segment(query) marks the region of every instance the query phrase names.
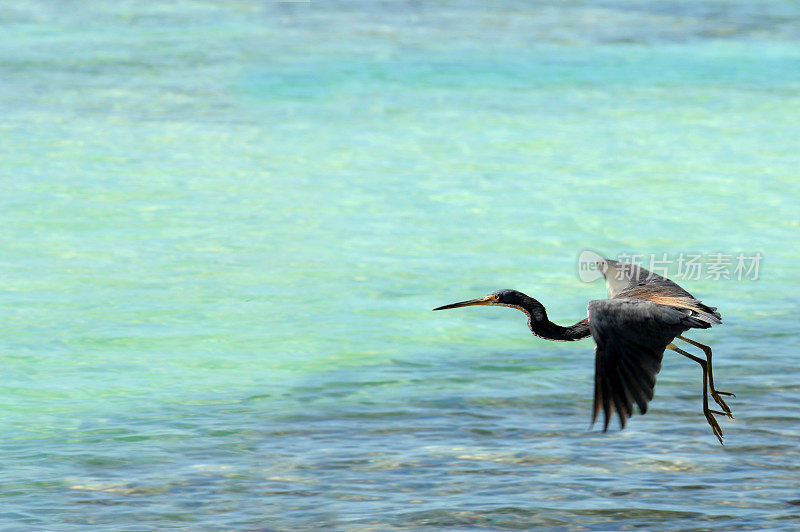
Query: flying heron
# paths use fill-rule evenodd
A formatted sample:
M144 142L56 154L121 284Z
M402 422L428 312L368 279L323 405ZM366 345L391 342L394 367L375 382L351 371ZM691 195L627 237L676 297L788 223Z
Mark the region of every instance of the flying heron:
M604 433L608 428L613 412L617 413L621 429L625 427L627 418L632 417L634 401L642 415L646 413L648 403L653 397L656 375L660 371L664 350L670 349L698 363L702 369L703 391L703 412L714 434L723 443L723 433L714 415L734 417L721 395L736 397L731 393L719 391L714 386L711 348L682 335L692 328L706 329L721 322L721 314L713 307L707 306L672 281L636 265L607 259L597 260L597 265L605 278L609 299L591 301L588 305L588 317L566 328L550 321L542 304L534 298L515 290L499 290L483 297L439 307L433 310L442 310L477 305L505 306L520 310L528 316L528 326L535 336L554 341L574 341L592 336L595 342L595 385L592 424L602 408L604 416ZM672 342L677 338L701 349L706 357L701 358L679 348ZM709 409L709 393L722 411Z

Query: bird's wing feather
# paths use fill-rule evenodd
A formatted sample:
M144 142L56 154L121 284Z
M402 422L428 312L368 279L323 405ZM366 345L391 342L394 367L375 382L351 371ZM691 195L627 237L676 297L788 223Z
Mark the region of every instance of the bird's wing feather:
M686 308L694 310L699 318L710 325L721 323L721 316L717 309L704 304L672 280L654 273L638 265L603 258L600 264L606 280L608 294L609 298L618 298L632 297L648 299L657 303Z
M656 283L650 284L633 284L621 292L617 297L622 298L635 298L647 300L655 303L691 310L692 316L705 324L698 327L707 328L714 324L721 324L721 314L713 307L709 307L669 280L669 284Z
M615 299L591 301L588 306L590 330L596 344L596 363L593 423L602 408L604 415L604 430L607 430L612 414L616 411L622 427L633 412L634 401L643 415L646 411L648 402L653 398L656 376L660 369L665 348L677 335L692 327L709 327L706 323L693 316L691 310L657 303L637 298L615 298Z

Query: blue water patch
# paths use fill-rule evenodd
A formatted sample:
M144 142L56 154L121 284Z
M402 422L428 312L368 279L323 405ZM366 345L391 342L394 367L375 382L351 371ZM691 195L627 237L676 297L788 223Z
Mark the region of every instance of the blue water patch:
M800 376L795 359L800 169L800 10L795 2L382 2L344 2L308 3L215 2L27 3L0 8L0 177L0 355L3 360L0 519L6 529L81 530L94 524L110 529L448 529L794 528L797 518ZM511 309L479 307L439 313L429 309L511 287L544 302L553 321L567 325L585 317L588 301L606 297L603 285L578 278L578 255L586 248L608 254L762 254L758 279L688 279L685 288L722 312L723 324L692 336L713 347L716 385L738 396L730 402L737 420L721 420L726 446L719 446L701 412L701 374L696 364L668 351L647 416L634 416L624 431L590 429L594 366L593 342L555 343L531 337L523 315Z

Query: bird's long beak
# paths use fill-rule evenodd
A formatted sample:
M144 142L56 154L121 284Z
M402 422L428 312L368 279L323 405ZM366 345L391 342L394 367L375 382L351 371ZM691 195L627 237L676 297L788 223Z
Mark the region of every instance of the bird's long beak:
M493 295L488 295L483 297L479 298L456 303L451 304L443 306L433 309L435 311L469 306L478 305L489 305L497 301L497 296Z

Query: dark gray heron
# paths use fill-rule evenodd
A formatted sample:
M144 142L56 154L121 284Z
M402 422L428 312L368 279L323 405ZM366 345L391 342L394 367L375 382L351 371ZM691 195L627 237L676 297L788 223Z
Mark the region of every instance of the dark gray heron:
M707 306L672 281L636 265L603 258L596 263L605 277L609 299L591 301L588 305L588 317L566 328L550 321L542 304L533 298L515 290L500 290L479 298L438 307L435 311L477 305L505 306L520 310L528 316L528 325L533 334L544 339L558 341L574 341L592 336L595 342L595 384L592 424L602 408L605 432L615 411L622 430L633 413L633 402L644 415L649 402L653 398L656 376L660 370L664 351L670 349L698 363L702 367L703 395L703 412L715 436L723 443L723 433L714 415L734 416L721 395L735 397L732 393L718 391L714 385L711 348L682 335L691 328L705 329L721 322L721 314L713 307ZM698 357L676 346L673 341L677 338L701 349L705 356ZM709 409L709 394L723 411Z

